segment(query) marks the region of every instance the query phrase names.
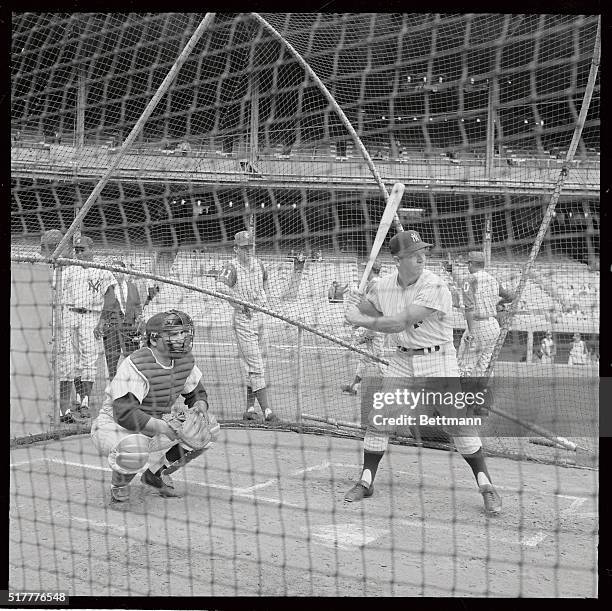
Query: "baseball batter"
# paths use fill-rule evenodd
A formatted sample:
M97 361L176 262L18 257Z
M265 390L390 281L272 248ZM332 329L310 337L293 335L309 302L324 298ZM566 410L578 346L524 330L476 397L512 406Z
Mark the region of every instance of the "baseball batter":
M279 421L270 407L267 391L265 373L266 337L264 314L240 305L229 302L234 309L232 325L246 377L246 410L243 415L244 420L258 420L259 416L255 410L255 399L259 404L265 421L271 423ZM257 305L268 307L268 275L263 263L252 255L252 236L246 230L235 234L234 245L235 259L226 265L217 278L217 290Z
M116 281L111 271L72 265L66 268L63 273L63 320L58 358L58 366L60 377L60 405L70 398L70 382L73 381L77 396L78 405L72 412L72 419L79 421L84 421L90 418L90 398L96 374L96 362L103 349L102 339L97 330L103 306L105 293ZM84 261L93 261L93 241L88 236L79 236L74 242L74 252L77 259Z
M129 500L129 482L148 464L140 479L163 497L177 497L171 477L165 473L170 465L182 466L200 455L204 450L195 450L177 441L177 436L164 417L169 415L179 394L183 396L185 405L206 415L208 411L207 394L202 384L202 373L195 363L192 351L194 328L192 319L185 313L177 310L171 310L153 315L145 324L146 345L126 357L119 366L116 375L106 387L103 405L91 428L91 438L98 451L107 458L112 471L111 501L122 502ZM211 435L210 441L214 441L218 428L213 417L213 430L208 431Z
M453 340L453 330L451 322L452 298L446 283L437 275L425 269L427 250L431 245L422 241L419 234L413 230L397 233L390 241L389 245L397 270L380 280L365 298L356 291L349 296L351 302L345 315L348 322L375 331L389 334L397 347L384 374L383 391L387 380L393 387L392 378L458 378L459 372ZM481 441L474 429L459 426L446 429L473 472L488 514L498 514L501 510L501 499L493 485L486 464ZM359 482L346 493L344 501L351 502L372 496L374 491L373 482L381 459L388 445L388 434L368 425L364 439L364 453L363 466Z
M469 274L463 282L463 299L466 322L466 329L462 337L459 353L459 366L462 376L471 377L478 377L484 375L489 364L495 344L500 334L500 328L497 318L497 305L500 301L505 302L512 302L513 294L501 287L498 281L484 269L485 265L484 252L473 251L468 254L468 268Z
M378 357L382 357L384 349L384 334L376 333L363 328L356 328L354 334L354 343ZM347 394L354 395L358 394L356 388L360 383L363 377L363 373L372 362L369 358L363 355L359 354L354 378L351 384L342 386L342 391ZM374 284L380 280L380 273L383 265L378 261L375 261L372 266L365 289L366 296L373 288ZM380 375L383 376L385 365L376 360L376 366Z

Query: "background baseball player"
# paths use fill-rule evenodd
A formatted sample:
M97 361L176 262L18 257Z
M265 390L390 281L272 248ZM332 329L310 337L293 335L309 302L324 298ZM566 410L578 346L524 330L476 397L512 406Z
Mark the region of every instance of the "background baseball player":
M117 374L106 388L104 402L98 416L92 423L91 436L94 444L101 454L107 456L112 470L111 499L118 502L129 501L129 484L138 472L148 465L140 478L143 483L154 488L162 497L179 497L169 473L197 457L215 441L220 429L213 416L208 414L207 394L202 384L202 373L195 363L192 351L194 328L192 319L185 313L177 310L171 310L153 315L146 323L146 345L124 359L118 369ZM172 408L180 393L189 411L201 414L202 425L195 443L189 441L170 424L180 418L172 415Z
M459 366L462 376L471 377L483 376L488 367L495 344L500 333L500 326L496 317L497 311L497 305L500 301L511 302L513 298L513 294L501 287L498 281L492 275L485 271L485 258L483 252L473 251L468 254L468 275L463 282L462 289L466 328L461 340L459 351Z
M44 257L50 257L53 253L65 235L60 230L52 229L44 232L41 237L40 246L40 254ZM71 411L71 399L70 380L68 383L60 384L60 422L70 423L74 421ZM62 278L63 266L50 265L51 277L51 286L61 297L62 293ZM51 325L55 332L61 333L61 329L63 317L63 304L59 303L56 307L52 309L52 318ZM70 257L70 248L68 245L59 256ZM76 407L80 408L80 404Z
M397 268L394 272L380 279L366 297L355 291L349 295L350 303L345 316L348 322L379 332L391 334L398 348L384 373L383 393L387 382L395 388L398 378L458 378L459 372L453 340L452 314L452 297L443 279L425 268L429 244L422 241L418 233L413 230L397 233L390 241L389 247ZM476 431L469 427L456 426L446 428L458 450L472 469L484 501L485 509L490 515L501 512L501 498L493 486L487 469L480 439ZM360 500L373 494L373 483L379 463L388 446L388 433L368 426L364 439L364 458L360 481L346 493L345 500L349 502Z
M568 359L568 365L587 365L588 350L585 343L581 338L581 334L577 332L573 336L573 340L571 346Z
M246 410L243 415L244 420L256 420L260 418L255 410L255 399L257 399L265 421L273 423L279 421L270 406L266 388L265 369L266 340L265 315L240 305L229 302L234 309L232 325L246 377ZM242 231L235 235L234 245L235 259L224 266L217 279L217 291L226 293L248 302L268 307L268 279L267 272L262 262L252 255L253 240L250 232Z
M111 271L72 265L65 268L63 275L63 293L62 302L64 306L60 348L58 356L58 365L60 377L60 404L65 406L70 400L70 382L73 381L77 396L78 406L71 411L72 419L82 421L90 418L90 398L96 374L96 361L103 348L98 326L103 307L105 294L116 281ZM75 257L83 261L93 261L93 241L87 236L78 236L74 242Z
M142 308L138 288L125 273L113 272L116 282L106 293L101 317L97 327L98 333L102 336L109 377L112 381L117 371L117 367L121 354L125 357L140 347L138 337L139 326L142 321ZM113 260L112 265L125 268L125 263L120 260Z
M385 335L373 332L363 328L358 327L354 329L353 339L353 343L379 357L383 357ZM365 370L372 362L369 358L363 355L359 354L354 378L351 384L342 386L342 391L347 394L353 395L357 394L356 386L361 382ZM372 266L365 289L366 296L371 291L373 286L380 278L380 273L383 265L378 261L375 261ZM384 371L384 365L376 360L375 364L380 375L382 376Z
M552 331L547 331L544 338L542 340L540 346L540 357L541 363L546 364L552 364L556 355L556 347L555 343L553 339L553 335Z

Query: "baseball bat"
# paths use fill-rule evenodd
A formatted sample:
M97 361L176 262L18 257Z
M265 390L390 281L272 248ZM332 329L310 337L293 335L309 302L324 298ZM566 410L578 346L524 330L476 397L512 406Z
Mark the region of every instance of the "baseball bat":
M378 255L388 232L396 217L396 213L401 201L405 187L403 183L395 183L390 194L384 211L378 229L368 261L359 285L359 291L363 292L367 283L372 266Z

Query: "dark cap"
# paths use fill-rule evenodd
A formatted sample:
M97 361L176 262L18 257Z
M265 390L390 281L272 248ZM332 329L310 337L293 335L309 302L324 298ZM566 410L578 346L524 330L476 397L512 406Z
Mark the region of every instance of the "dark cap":
M93 249L93 241L90 237L81 235L74 240L74 248Z
M479 251L470 251L468 254L467 261L470 262L474 262L485 263L485 256L483 252Z
M172 328L193 327L193 322L190 316L182 311L173 310L157 313L147 320L145 329L147 334L156 333L166 330L171 330Z
M390 240L389 245L390 251L392 255L405 254L410 254L418 251L422 249L431 247L433 245L422 241L420 236L416 231L410 230L408 231L399 232Z

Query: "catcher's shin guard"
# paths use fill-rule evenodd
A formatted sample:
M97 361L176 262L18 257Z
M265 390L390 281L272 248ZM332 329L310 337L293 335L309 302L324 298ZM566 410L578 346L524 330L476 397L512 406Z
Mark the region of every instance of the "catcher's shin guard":
M177 444L166 453L166 457L171 463L161 471L161 475L170 475L180 468L184 466L206 451L204 448L196 450L187 450L183 448L178 444Z

